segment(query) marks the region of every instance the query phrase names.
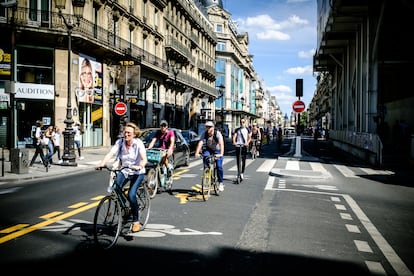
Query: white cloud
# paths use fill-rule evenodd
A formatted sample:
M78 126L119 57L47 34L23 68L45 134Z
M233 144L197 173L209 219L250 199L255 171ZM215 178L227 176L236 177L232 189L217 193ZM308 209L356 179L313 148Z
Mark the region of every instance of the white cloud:
M303 58L313 58L313 57L315 53L315 49L311 49L311 50L306 51L308 52L304 51L300 51L298 54L298 57Z
M301 28L309 23L308 20L302 19L296 15L291 16L286 20L278 22L271 17L267 14L263 14L253 17L248 17L245 20L240 18L236 20L238 29L246 31L250 34L256 34L258 39L267 40L290 40L291 36L282 30L296 30Z
M293 75L312 75L313 71L313 66L311 65L307 65L309 66L301 67L296 67L290 68L284 71L287 73Z
M289 35L279 31L271 30L269 30L265 32L261 32L257 34L257 38L259 39L266 40L289 40L290 38L290 36Z

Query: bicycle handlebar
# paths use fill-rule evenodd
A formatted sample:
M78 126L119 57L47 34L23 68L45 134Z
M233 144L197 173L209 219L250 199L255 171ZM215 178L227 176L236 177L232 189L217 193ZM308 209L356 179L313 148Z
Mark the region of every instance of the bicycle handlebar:
M111 172L118 172L123 170L124 169L129 169L131 168L127 166L123 166L119 168L115 168L115 169L107 165L103 166L97 167L94 169L99 170L105 169Z

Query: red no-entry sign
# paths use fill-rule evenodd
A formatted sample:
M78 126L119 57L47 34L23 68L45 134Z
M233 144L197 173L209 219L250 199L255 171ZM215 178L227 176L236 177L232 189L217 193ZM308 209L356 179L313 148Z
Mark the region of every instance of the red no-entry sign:
M303 101L299 100L298 100L294 102L293 105L293 109L294 111L299 113L304 111L305 109L305 103Z
M115 113L120 116L124 115L125 113L126 115L127 109L127 105L123 102L120 102L116 103L116 104L114 108Z

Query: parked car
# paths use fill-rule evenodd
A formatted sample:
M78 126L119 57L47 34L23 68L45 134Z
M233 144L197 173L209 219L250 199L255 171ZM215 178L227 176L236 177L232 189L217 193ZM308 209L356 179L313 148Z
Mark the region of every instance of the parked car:
M189 145L190 149L190 154L193 155L194 155L197 145L201 137L195 132L191 130L181 130L181 133Z
M175 146L173 154L174 169L180 166L188 166L190 157L190 149L189 145L179 130L174 128L169 128L174 131L175 137ZM148 146L154 136L156 132L160 128L148 128L146 129L142 129L142 133L140 137L146 147ZM157 148L157 145L153 146Z

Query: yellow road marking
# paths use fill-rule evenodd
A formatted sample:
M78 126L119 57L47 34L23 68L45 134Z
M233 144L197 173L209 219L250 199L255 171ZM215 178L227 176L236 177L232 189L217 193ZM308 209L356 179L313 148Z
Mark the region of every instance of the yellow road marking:
M62 220L75 215L82 212L95 207L99 204L99 201L89 204L84 206L80 208L60 215L48 220L32 225L21 230L5 236L0 238L0 244L24 235L28 233L32 232L40 228L54 223L60 220Z

